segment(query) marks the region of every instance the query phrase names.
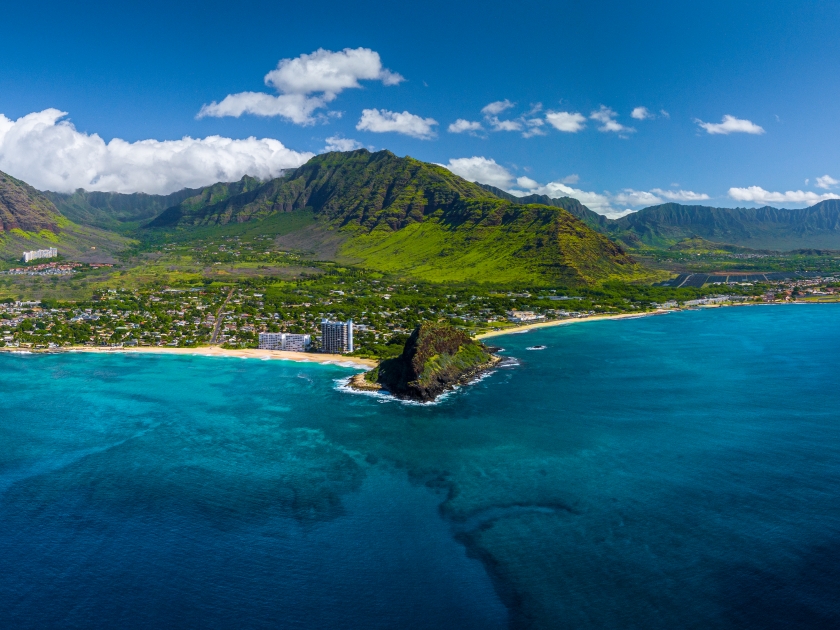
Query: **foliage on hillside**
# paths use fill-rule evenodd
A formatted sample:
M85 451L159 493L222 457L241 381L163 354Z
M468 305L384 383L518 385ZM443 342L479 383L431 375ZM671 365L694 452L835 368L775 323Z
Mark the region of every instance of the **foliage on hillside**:
M398 357L382 361L378 367L367 375L368 380L378 383L396 395L422 401L430 401L445 391L473 376L478 372L491 366L494 360L488 349L478 342L474 341L464 332L444 323L425 322L416 328L406 342L402 352Z
M37 233L46 230L54 233L59 231L59 217L55 206L42 194L31 186L0 171L0 232L8 233L14 230L21 230L25 232Z
M77 224L92 226L110 230L121 231L136 228L142 223L148 221L167 209L201 193L203 189L190 189L186 188L168 195L157 195L142 193L125 194L110 192L93 192L80 189L72 193L43 192L44 196L51 200L61 214Z
M320 155L283 177L270 181L243 194L233 191L223 200L202 204L188 200L160 216L151 223L151 227L166 227L178 224L189 225L223 224L260 219L275 213L311 208L324 218L341 226L352 225L371 230L383 226L396 230L437 211L454 207L463 199L488 197L482 189L456 176L445 168L408 158L399 158L387 150L375 153L359 150L345 153L334 152ZM220 183L220 187L234 185Z
M560 207L526 205L499 198L442 167L409 158L400 158L387 151L374 152L360 151L324 154L280 178L236 194L229 184L218 184L220 201L204 196L189 199L159 215L149 226L169 231L233 225L304 210L310 210L319 223L286 239L298 249L311 249L331 258L375 269L436 281L528 282L543 284L555 282L584 283L615 277L634 279L644 276L637 264L610 240L596 233Z
M0 260L15 261L20 259L23 251L58 246L60 253L85 261L110 260L112 254L125 248L129 243L128 239L110 232L87 226L80 226L61 215L49 198L24 182L0 172Z

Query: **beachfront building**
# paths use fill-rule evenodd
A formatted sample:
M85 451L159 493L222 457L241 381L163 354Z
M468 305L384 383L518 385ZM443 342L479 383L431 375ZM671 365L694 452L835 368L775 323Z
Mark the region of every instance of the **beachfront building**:
M23 253L23 261L28 262L39 259L50 258L54 258L58 256L57 248L52 247L52 248L28 251Z
M323 352L333 354L340 354L353 352L354 348L353 343L353 323L351 319L346 322L332 321L324 319L321 323L321 329L322 337L321 344Z
M310 348L311 342L311 335L305 334L281 333L259 333L259 348L269 350L279 350L299 352L305 352Z
M545 319L545 317L531 311L511 310L513 311L508 311L508 321L515 323L536 322Z

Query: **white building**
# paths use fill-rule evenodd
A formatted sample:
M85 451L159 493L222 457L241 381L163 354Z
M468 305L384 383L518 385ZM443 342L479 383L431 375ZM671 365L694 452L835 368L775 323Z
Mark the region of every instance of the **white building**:
M48 249L34 250L27 252L23 252L23 262L29 262L38 259L49 258L53 258L58 256L57 248L52 247Z
M324 319L321 323L322 340L321 343L323 352L333 354L351 353L354 349L353 340L353 323L351 319L346 322L331 321Z
M508 320L512 322L517 323L536 321L545 319L545 316L529 311L511 310L513 311L508 311Z
M259 349L280 350L302 352L306 351L310 348L311 342L311 335L305 334L281 333L259 333Z

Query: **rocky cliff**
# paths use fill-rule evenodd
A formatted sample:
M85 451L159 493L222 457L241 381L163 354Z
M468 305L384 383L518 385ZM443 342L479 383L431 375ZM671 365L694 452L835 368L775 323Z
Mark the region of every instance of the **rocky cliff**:
M498 360L484 345L471 339L466 333L447 324L427 322L417 327L406 342L402 354L397 358L385 360L374 370L367 374L366 380L376 383L396 396L426 402L433 400L442 393L466 382L478 374L494 365Z

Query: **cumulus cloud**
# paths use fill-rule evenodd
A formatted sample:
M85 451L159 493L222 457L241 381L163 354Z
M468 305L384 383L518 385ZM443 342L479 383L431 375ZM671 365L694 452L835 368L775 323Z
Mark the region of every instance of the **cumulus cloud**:
M70 122L62 119L68 114L53 108L11 120L0 113L0 169L42 190L69 192L79 188L126 193L139 192L165 194L187 187L199 187L221 181L236 181L246 174L263 179L279 176L285 169L298 167L310 159L314 154L292 151L277 140L250 138L238 140L217 136L195 139L189 137L168 141L147 140L131 142L116 138L107 143L98 135L78 132Z
M704 193L698 193L688 190L665 190L658 188L654 188L651 192L669 201L678 201L682 202L687 201L701 201L710 199L709 195Z
M529 191L534 189L539 188L540 184L536 181L526 176L516 178L516 185L521 188Z
M631 113L631 117L638 120L652 119L656 116L651 112L644 106L640 106L633 109Z
M604 132L612 132L624 134L636 132L634 128L624 126L616 121L617 113L608 107L601 105L600 109L591 112L590 119L600 122L601 126L597 130Z
M504 167L498 164L493 159L477 156L467 158L450 159L448 163L442 165L455 174L471 182L475 181L501 188L506 188L512 185L515 177Z
M481 113L487 116L495 116L508 109L512 108L516 104L507 99L490 103L481 109Z
M469 158L450 159L448 164L442 165L454 173L468 180L496 186L516 196L521 197L532 194L546 195L552 198L567 197L575 198L593 211L611 218L618 218L632 212L641 207L662 204L665 200L676 201L696 201L709 199L708 195L687 190L667 190L656 188L649 191L641 191L628 188L614 194L608 191L598 192L583 190L569 184L578 184L580 177L576 174L570 175L562 179L544 184L526 176L517 177L508 169L489 158L476 156Z
M781 192L774 192L768 191L758 186L749 186L751 187L741 188L734 187L729 189L728 193L731 198L738 201L744 201L758 203L773 203L788 204L795 203L812 205L821 201L832 199L840 199L840 195L833 193L826 193L820 194L810 191L804 191L800 190Z
M532 118L523 120L527 128L522 135L525 139L530 137L546 135L546 132L541 128L546 124L541 118Z
M756 135L764 134L765 130L760 126L746 119L739 119L729 115L724 115L721 123L708 123L696 118L694 122L707 131L707 133L715 135L727 135L733 133L744 133Z
M816 178L816 187L828 190L840 184L840 181L837 180L828 175L824 175Z
M515 106L515 102L506 99L490 103L481 109L485 122L492 132L522 132L523 138L529 138L535 136L546 135L542 128L545 123L542 119L536 116L542 109L542 103L534 104L528 112L513 119L499 119L499 114Z
M367 48L347 49L336 52L320 49L310 54L280 60L277 67L264 76L265 85L275 88L279 94L275 96L260 92L243 92L226 96L222 101L203 106L196 117L238 117L246 113L261 116L278 116L300 125L313 124L318 119L312 114L335 99L343 90L361 88L360 80L379 80L385 85L396 85L405 80L402 76L383 67L379 54Z
M344 152L356 150L362 148L362 144L355 140L338 135L335 135L330 137L326 138L326 145L324 149L325 152L333 152L335 151Z
M424 118L406 111L402 113L376 109L364 109L361 118L357 124L355 129L377 133L392 132L399 133L421 139L429 139L435 136L434 126L438 124L433 118Z
M548 111L546 114L546 121L556 129L563 132L572 133L576 133L585 128L586 117L581 114L576 112L554 111Z
M470 121L463 119L457 119L455 122L450 124L447 129L449 133L468 133L471 135L477 135L485 129L480 122L474 121Z

